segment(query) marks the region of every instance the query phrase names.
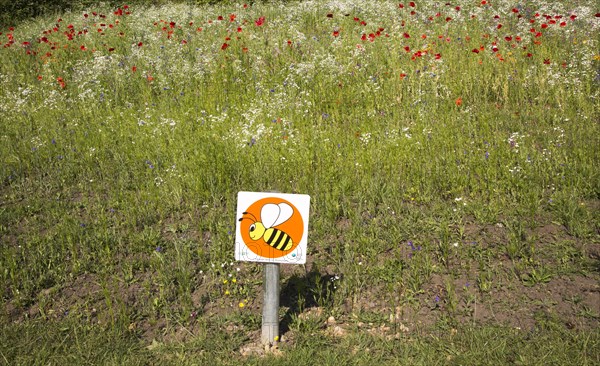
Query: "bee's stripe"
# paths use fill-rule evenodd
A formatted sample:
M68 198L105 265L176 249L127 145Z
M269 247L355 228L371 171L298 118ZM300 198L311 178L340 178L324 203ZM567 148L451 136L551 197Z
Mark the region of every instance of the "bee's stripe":
M289 250L292 245L292 241L290 236L286 234L286 237L284 243L282 243L281 248L277 248L279 249L284 250Z
M281 249L279 246L279 244L284 237L287 236L286 234L279 230L274 229L276 230L274 230L273 242L271 243L270 244L277 249Z
M271 244L274 238L275 229L269 229L265 232L264 236L264 240L270 245L273 245Z
M279 250L287 250L291 247L293 243L289 235L280 230L276 229L272 229L272 230L265 233L265 241L271 246Z

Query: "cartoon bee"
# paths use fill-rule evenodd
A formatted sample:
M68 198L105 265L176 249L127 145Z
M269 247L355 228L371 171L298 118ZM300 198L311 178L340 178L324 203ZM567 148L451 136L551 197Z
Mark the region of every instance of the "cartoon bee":
M248 212L243 212L243 215L247 215L252 217L243 217L239 219L240 222L245 219L252 220L252 223L249 229L249 235L251 239L255 241L263 238L267 244L276 249L283 251L289 250L293 246L293 242L290 236L281 230L274 228L285 222L291 218L294 212L292 207L286 203L278 204L265 204L261 210L260 221L252 214Z

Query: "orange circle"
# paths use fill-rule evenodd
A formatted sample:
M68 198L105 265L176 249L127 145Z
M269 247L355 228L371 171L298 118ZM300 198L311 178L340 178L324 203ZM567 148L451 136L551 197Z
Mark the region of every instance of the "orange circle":
M251 204L245 211L248 214L244 214L240 223L240 230L242 238L247 247L258 256L269 258L280 258L292 252L298 245L303 236L304 230L304 225L302 217L297 208L291 203L284 199L276 197L268 197L259 200ZM289 236L293 243L290 249L286 250L280 250L273 247L266 242L263 235L257 240L253 240L250 236L250 226L258 221L262 223L261 212L264 205L269 204L280 204L282 203L288 204L293 210L291 217L287 220L273 227L276 230L281 231ZM269 226L264 229L271 229Z

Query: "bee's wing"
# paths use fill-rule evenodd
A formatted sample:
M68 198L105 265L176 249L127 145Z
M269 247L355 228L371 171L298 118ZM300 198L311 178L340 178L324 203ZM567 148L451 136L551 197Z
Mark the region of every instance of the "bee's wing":
M279 204L266 204L262 207L261 212L261 220L265 228L270 228L278 225L290 219L293 214L293 208L289 205L285 203L281 203Z

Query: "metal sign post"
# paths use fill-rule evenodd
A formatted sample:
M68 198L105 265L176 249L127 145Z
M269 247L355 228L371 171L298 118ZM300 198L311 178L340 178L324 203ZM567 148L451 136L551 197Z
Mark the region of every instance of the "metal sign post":
M263 263L264 271L264 294L261 342L266 346L273 345L279 341L280 263L293 264L304 264L306 260L306 254L310 200L310 196L301 194L287 194L275 192L248 192L240 191L238 195L235 254L235 259L239 261L249 261Z
M277 263L264 263L264 296L262 322L262 329L261 342L266 345L273 344L279 340L279 313L280 291L279 281L280 279L280 265Z

